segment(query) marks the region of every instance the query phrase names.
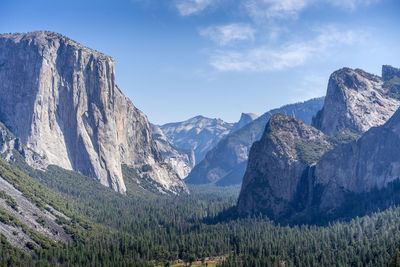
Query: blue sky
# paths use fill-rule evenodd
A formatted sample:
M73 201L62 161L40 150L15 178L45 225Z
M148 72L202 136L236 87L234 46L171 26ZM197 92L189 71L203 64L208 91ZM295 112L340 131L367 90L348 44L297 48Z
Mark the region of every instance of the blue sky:
M0 32L25 32L37 30L49 30L61 33L87 46L112 56L116 61L116 77L119 87L148 117L150 121L158 124L183 120L196 115L221 118L229 122L238 121L241 112L253 112L260 114L281 105L324 95L329 75L334 71L342 67L360 68L379 75L382 63L400 67L400 0L171 0L27 0L0 0Z

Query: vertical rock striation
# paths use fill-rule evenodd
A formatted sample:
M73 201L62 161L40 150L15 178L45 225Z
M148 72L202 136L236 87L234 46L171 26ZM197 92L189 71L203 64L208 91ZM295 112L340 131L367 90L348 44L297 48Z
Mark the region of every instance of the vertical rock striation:
M0 120L29 148L47 158L48 162L64 168L78 171L85 175L95 178L103 184L123 194L126 190L122 175L121 164L139 168L144 165L153 165L152 171L146 174L175 193L186 192L186 187L173 171L164 165L162 156L153 139L150 125L145 115L140 111L124 96L115 83L114 60L110 57L90 49L56 33L40 31L26 34L5 34L0 36Z

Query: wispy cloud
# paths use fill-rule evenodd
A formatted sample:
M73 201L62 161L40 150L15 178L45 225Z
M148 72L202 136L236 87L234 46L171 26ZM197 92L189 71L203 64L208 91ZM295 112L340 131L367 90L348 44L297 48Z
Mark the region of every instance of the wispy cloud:
M256 21L265 21L265 19L284 18L297 18L298 14L312 1L309 0L246 0L244 2L244 6L248 13L251 18Z
M310 48L304 45L300 44L298 45L289 45L285 48L273 50L267 47L261 47L250 49L246 51L218 51L213 55L212 55L210 64L217 69L221 71L257 71L280 70L288 67L292 67L303 64L306 59L310 56Z
M383 0L242 0L238 1L231 1L233 5L239 2L238 6L244 7L249 16L255 21L264 22L266 20L277 19L296 19L303 10L314 4L323 2L331 5L349 10L354 10L361 6L367 6L381 1ZM181 16L188 16L200 13L213 4L215 6L224 1L218 0L174 0L174 3ZM130 0L134 2L146 3L152 0Z
M316 57L321 56L326 53L328 49L342 45L350 45L360 40L358 36L363 35L360 33L356 33L352 31L341 32L331 27L323 29L319 29L316 37L310 41L288 43L281 46L272 48L267 46L256 47L245 51L225 50L217 50L211 57L210 64L219 71L261 71L280 70L299 66L304 64L309 60Z
M356 9L357 7L362 6L367 6L378 2L381 0L326 0L326 1L334 6L335 6L347 9L352 11Z
M216 2L216 0L176 0L176 7L181 15L183 16L187 16L191 15L196 14L202 11L212 4Z
M218 26L211 26L207 28L200 30L200 34L204 37L206 37L221 46L224 46L235 43L238 41L254 40L255 29L251 26L247 24L240 24L235 23L231 24Z

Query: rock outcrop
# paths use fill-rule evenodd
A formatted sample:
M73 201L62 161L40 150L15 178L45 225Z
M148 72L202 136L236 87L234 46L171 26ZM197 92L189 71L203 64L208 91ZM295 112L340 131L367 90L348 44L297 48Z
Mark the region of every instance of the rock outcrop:
M193 150L185 150L177 148L171 144L160 128L156 125L152 125L152 129L154 138L158 147L162 154L164 158L166 163L168 163L181 179L185 179L195 165L195 158Z
M31 149L27 148L21 141L21 140L17 138L6 128L4 124L0 122L0 157L8 161L15 161L15 153L18 153L22 155L27 163L31 166L37 169L45 170L49 164L47 158L43 156L41 156L37 153Z
M114 60L110 57L90 49L56 33L40 31L26 34L0 34L0 119L23 144L47 159L49 163L68 169L78 171L87 176L92 177L119 192L124 193L126 189L122 176L121 163L139 169L146 165L150 166L145 174L175 193L187 192L187 188L172 169L165 165L161 154L153 138L151 127L145 115L134 106L129 99L125 97L115 83Z
M388 66L384 66L382 71L385 78L370 74L359 69L344 68L337 71L332 74L329 80L327 92L323 109L317 115L313 120L312 125L329 135L333 136L339 131L346 128L362 133L372 127L382 125L390 118L400 105L400 96L390 90L389 86L384 86L384 80L389 77L393 77L396 72L395 69Z
M305 126L290 118L282 116L272 117L261 140L253 145L237 206L239 214L244 215L261 213L276 221L288 223L317 223L326 222L333 219L347 219L356 216L361 216L368 212L386 208L400 203L398 196L400 189L400 157L398 153L400 146L400 110L398 110L387 123L381 126L371 128L358 139L349 143L339 144L338 139L325 135L313 127Z
M333 74L329 83L328 92L327 99L322 110L313 121L315 125L321 127L327 135L313 127L300 124L292 119L283 116L271 117L261 140L252 147L238 203L238 212L242 215L263 213L276 221L294 223L326 222L333 219L346 219L400 203L398 195L400 191L400 158L397 152L400 147L400 110L397 110L389 120L385 120L398 103L396 95L400 93L400 88L397 83L398 75L393 67L389 72L384 65L383 72L384 79L358 70L343 69ZM331 116L328 111L333 112L337 116Z
M374 190L381 190L400 178L400 155L398 152L400 148L400 109L382 126L372 128L368 131L359 139L351 143L340 146L326 153L317 164L313 168L312 173L314 188L318 188L322 191L318 199L318 209L322 211L330 211L338 208L345 204L346 197L349 193L356 194L368 193Z
M297 119L280 114L275 114L270 119L261 140L256 142L252 146L246 171L243 180L241 192L238 202L238 211L242 214L250 214L260 212L267 215L271 218L280 218L290 211L298 189L302 175L307 166L314 164L323 153L333 147L331 142L327 136L313 127L309 126Z
M194 184L203 184L216 182L217 185L223 186L241 183L245 172L250 148L253 143L261 138L268 120L273 114L280 113L296 117L310 125L311 119L323 105L324 98L317 98L308 101L284 106L280 108L271 110L246 125L240 129L230 134L218 143L215 148L208 152L204 160L197 164L185 181Z

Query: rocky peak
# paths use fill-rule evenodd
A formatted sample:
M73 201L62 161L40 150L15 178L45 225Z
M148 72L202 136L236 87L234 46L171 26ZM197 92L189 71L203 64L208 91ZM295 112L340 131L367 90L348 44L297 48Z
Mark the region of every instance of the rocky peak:
M330 78L324 106L313 120L313 125L321 129L325 134L312 127L308 128L280 115L271 118L260 141L253 144L238 203L238 211L242 214L257 214L261 212L278 221L303 223L327 221L339 218L349 218L356 215L361 216L378 208L383 209L398 202L397 197L400 172L400 160L398 150L400 146L400 116L397 80L396 76L385 82L379 77L358 69L354 70L346 68L333 73Z
M307 125L298 119L279 114L275 114L270 119L266 127L261 140L254 143L250 151L248 164L243 180L242 188L238 203L238 207L239 213L244 214L256 212L261 212L273 218L279 218L289 211L291 203L295 198L302 174L305 168L316 161L327 150L331 149L332 146L327 136L313 127Z
M339 131L347 128L357 132L364 132L372 127L382 125L390 118L400 105L400 98L388 88L384 86L383 80L378 76L370 74L362 70L358 69L343 68L333 73L329 80L324 106L313 119L312 125L329 135L333 136Z
M220 119L214 119L201 116L196 116L185 121L165 124L160 126L161 129L170 142L177 148L187 150L193 150L195 153L195 159L197 163L202 160L207 152L213 148L217 143L231 131L233 124L225 122Z
M185 181L186 183L200 184L216 182L217 185L223 186L242 183L243 177L246 170L247 162L250 149L253 143L261 138L264 132L266 125L273 114L281 113L290 115L300 119L309 125L312 118L322 106L324 98L316 98L303 102L286 105L279 108L273 109L265 113L256 119L236 131L232 131L216 145L213 149L209 151L204 159L195 166Z
M47 159L49 163L80 172L95 179L123 194L126 190L122 175L121 163L140 169L144 165L152 165L152 171L145 174L164 186L166 190L170 190L176 193L187 191L185 185L172 170L164 165L162 156L153 138L150 125L145 115L133 105L131 101L123 95L115 83L114 60L110 57L81 45L59 34L42 31L24 34L8 34L0 35L0 118L4 123L23 144Z
M251 113L241 113L241 115L240 120L236 123L234 125L231 131L232 132L234 132L238 130L249 123L253 121L259 117L257 114Z
M400 70L399 68L395 68L389 65L383 65L382 68L382 78L384 81L388 81L396 77L398 77L400 80Z

